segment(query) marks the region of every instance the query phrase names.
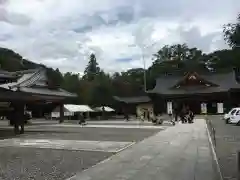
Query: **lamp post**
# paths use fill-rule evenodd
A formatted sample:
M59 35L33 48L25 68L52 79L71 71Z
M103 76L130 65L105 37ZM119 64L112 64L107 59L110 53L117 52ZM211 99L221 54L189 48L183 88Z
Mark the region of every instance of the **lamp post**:
M156 44L158 42L156 42L152 43L152 44L141 47L139 47L141 51L141 53L144 69L144 78L143 76L144 84L144 91L147 92L147 86L146 71L146 63L145 59L144 50L147 48L149 48Z

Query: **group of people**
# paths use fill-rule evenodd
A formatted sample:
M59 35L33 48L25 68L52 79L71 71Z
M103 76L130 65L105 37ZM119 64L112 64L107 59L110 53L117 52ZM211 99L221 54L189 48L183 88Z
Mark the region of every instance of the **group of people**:
M174 117L175 115L174 121L177 122L180 117L180 121L183 123L193 123L194 117L194 113L190 110L189 106L184 106L180 109L176 108L174 110Z
M184 106L180 107L176 107L173 109L173 113L169 115L172 117L173 114L174 118L172 120L172 124L175 125L175 123L179 121L179 118L182 123L193 123L194 118L194 114L189 107L190 106ZM141 121L144 121L145 117L148 121L152 121L155 124L162 124L162 119L157 118L157 116L151 116L149 111L142 111L142 114L141 112L140 116L136 114L136 117L140 117ZM125 110L124 113L124 118L127 120L125 121L129 121L129 115Z

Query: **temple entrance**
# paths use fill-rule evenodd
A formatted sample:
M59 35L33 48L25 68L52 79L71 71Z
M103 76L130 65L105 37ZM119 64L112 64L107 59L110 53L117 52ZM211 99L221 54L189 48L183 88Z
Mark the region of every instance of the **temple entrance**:
M189 100L185 102L185 105L188 106L191 111L195 114L200 114L201 112L201 103L197 101Z
M207 103L207 108L208 114L217 114L217 103L216 103L211 102Z
M183 100L175 102L180 110L185 106L185 107L189 107L190 110L195 114L201 114L201 102L200 102L196 100Z

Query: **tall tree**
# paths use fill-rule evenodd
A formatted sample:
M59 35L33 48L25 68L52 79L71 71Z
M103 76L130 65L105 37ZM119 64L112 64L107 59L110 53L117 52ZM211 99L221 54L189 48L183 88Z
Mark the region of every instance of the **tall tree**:
M202 51L196 48L190 48L185 44L178 44L170 46L165 46L157 52L154 56L155 58L152 67L151 66L149 70L150 75L154 78L160 74L167 74L171 73L172 74L181 73L181 74L186 72L193 71L200 72L207 71L207 70L203 57L202 59L203 55Z
M59 70L58 68L55 70L51 68L47 68L48 83L49 87L53 88L60 87L62 85L63 81L63 76Z
M224 25L223 32L224 30L224 35L225 39L229 46L233 48L236 47L240 47L240 13L237 18L237 21L235 23L231 23Z
M160 49L157 53L153 55L156 63L159 63L163 61L169 61L171 60L182 61L186 59L188 49L189 49L187 45L185 44L175 44L177 45L172 45L170 46L166 45Z
M75 74L68 72L64 74L63 79L62 87L68 91L76 93L78 93L79 89L80 80L79 78L79 74Z
M89 60L87 67L85 69L83 79L87 80L92 81L95 79L96 75L98 75L100 72L100 68L97 62L97 60L95 54L91 54Z

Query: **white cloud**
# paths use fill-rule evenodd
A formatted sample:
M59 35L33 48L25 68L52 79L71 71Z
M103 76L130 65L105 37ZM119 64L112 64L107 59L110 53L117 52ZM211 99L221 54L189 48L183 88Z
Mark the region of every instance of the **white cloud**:
M92 52L96 53L100 66L109 72L124 70L133 67L144 67L141 59L142 53L139 47L150 45L154 42L158 43L145 49L144 54L148 67L151 63L151 54L165 44L180 43L186 42L190 46L195 46L207 52L227 47L224 42L222 36L222 25L235 19L240 8L240 0L214 0L210 1L204 0L200 1L192 0L173 0L163 1L151 0L147 1L143 0L121 0L117 1L109 0L88 0L87 4L85 0L7 0L0 2L0 46L13 49L32 61L45 64L55 68L59 68L63 71L83 72L88 60L88 56ZM132 59L130 62L125 59Z

